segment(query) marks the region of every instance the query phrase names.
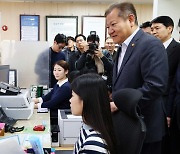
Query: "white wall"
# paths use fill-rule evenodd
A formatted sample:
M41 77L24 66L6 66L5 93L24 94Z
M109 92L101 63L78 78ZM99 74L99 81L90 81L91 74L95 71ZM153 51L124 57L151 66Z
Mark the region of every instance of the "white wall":
M159 1L155 4L159 6L153 6L158 8L157 9L156 12L153 12L153 17L160 16L164 15L169 16L173 19L175 27L174 28L173 34L172 35L174 39L178 41L179 39L179 33L177 25L180 17L180 0L156 0L154 1ZM154 8L153 11L155 11Z

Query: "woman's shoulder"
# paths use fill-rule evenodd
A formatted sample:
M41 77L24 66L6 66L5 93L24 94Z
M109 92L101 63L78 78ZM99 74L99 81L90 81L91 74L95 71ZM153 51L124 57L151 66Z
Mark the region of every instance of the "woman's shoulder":
M97 132L93 130L91 131L92 130L89 131L85 130L85 131L87 134L85 141L85 142L89 142L90 141L92 142L91 143L96 144L97 142L101 143L104 143L104 141L100 133ZM93 143L92 141L96 141L94 142Z
M100 134L92 134L94 135L89 135L84 142L83 146L83 150L91 152L92 151L98 153L107 153L107 145L103 139L98 135Z
M100 133L95 131L95 130L92 129L88 130L84 129L83 132L84 130L84 135L85 139L84 142L84 146L90 146L88 145L104 148L102 149L106 150L106 146L107 146L104 139L102 137Z
M69 82L69 81L65 82L63 85L59 86L58 86L57 90L60 91L66 91L67 93L71 93L71 86Z
M71 86L70 82L68 81L66 82L61 86L66 87L70 88Z
M79 137L79 141L76 142L76 150L82 153L98 153L96 154L101 153L108 153L107 150L107 146L105 142L102 138L100 133L97 132L92 129L86 128L81 127L80 135Z

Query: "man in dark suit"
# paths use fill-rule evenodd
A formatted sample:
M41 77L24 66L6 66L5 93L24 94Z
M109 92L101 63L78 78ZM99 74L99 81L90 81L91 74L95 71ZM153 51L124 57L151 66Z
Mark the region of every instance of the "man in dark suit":
M112 5L107 9L105 13L107 26L109 35L113 38L114 42L122 46L118 50L117 57L114 65L113 72L113 93L120 89L127 88L131 88L138 89L144 94L139 104L141 111L144 117L144 121L146 125L147 129L146 137L142 149L141 154L161 154L161 141L165 131L165 124L164 126L165 117L163 111L162 102L163 104L162 96L166 89L168 80L168 66L167 55L165 49L163 45L159 40L152 36L148 34L143 32L138 26L136 11L132 3L117 3ZM111 108L112 112L120 109L118 103L111 102Z
M147 22L142 23L140 26L141 29L145 32L149 34L151 34L151 25L150 21L145 21Z
M115 61L117 53L115 50L115 43L114 43L112 38L111 37L107 37L105 41L105 50L109 50L107 51L112 55L113 63Z
M168 58L169 71L168 86L167 90L164 96L165 98L165 107L166 107L168 95L169 94L169 90L171 86L172 82L174 79L178 64L180 57L180 44L174 40L171 36L173 31L174 25L174 23L172 19L168 16L159 16L157 17L151 21L151 23L152 35L153 35L159 39L163 44L167 52Z
M168 145L170 148L170 153L173 154L179 154L180 152L180 63L179 61L179 65L177 69L175 79L172 84L169 94L168 102L167 115L169 119L170 135L170 139L171 143Z
M163 44L166 49L168 57L169 73L168 83L168 87L164 95L164 110L167 116L166 109L167 111L167 104L170 87L172 86L173 79L174 80L180 57L180 44L174 40L171 36L173 31L174 25L174 23L172 19L168 16L159 16L157 17L151 21L151 25L152 35L153 35L159 39ZM162 148L163 154L171 154L169 146L169 135L168 130L165 136L164 136ZM170 126L170 119L168 116L167 119L167 126Z
M172 84L171 88L169 92L169 94L167 106L167 116L169 121L168 125L170 129L170 139L171 143L169 144L170 149L170 153L177 154L179 154L180 152L180 118L180 61L179 59L179 64L177 69L175 78ZM180 21L179 19L178 27L180 28Z

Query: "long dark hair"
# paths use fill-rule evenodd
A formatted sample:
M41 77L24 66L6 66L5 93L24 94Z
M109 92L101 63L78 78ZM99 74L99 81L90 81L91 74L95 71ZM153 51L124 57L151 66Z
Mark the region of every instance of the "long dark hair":
M72 89L83 101L83 108L82 115L83 121L97 131L100 132L103 138L106 142L108 146L108 150L109 150L111 154L114 154L116 150L115 149L115 138L114 133L112 120L111 116L110 105L108 97L108 93L106 85L102 77L97 74L91 74L93 73L89 74L85 74L78 77L72 82Z

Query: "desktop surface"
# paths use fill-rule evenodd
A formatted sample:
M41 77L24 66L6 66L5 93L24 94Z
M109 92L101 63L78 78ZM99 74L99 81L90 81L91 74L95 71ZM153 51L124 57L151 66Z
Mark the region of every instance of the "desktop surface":
M51 146L51 142L50 125L50 118L49 113L37 113L37 110L34 110L34 112L31 118L27 120L18 120L14 126L15 127L20 127L24 126L24 130L20 132L12 133L14 134L9 133L5 133L5 136L2 137L8 137L16 135L18 135L20 141L20 145L24 148L29 148L30 146L30 144L28 140L29 137L34 135L39 137L40 141L41 141L44 148L50 148ZM46 127L44 131L33 131L33 127L37 125L42 125L42 123ZM2 138L1 136L0 138Z

